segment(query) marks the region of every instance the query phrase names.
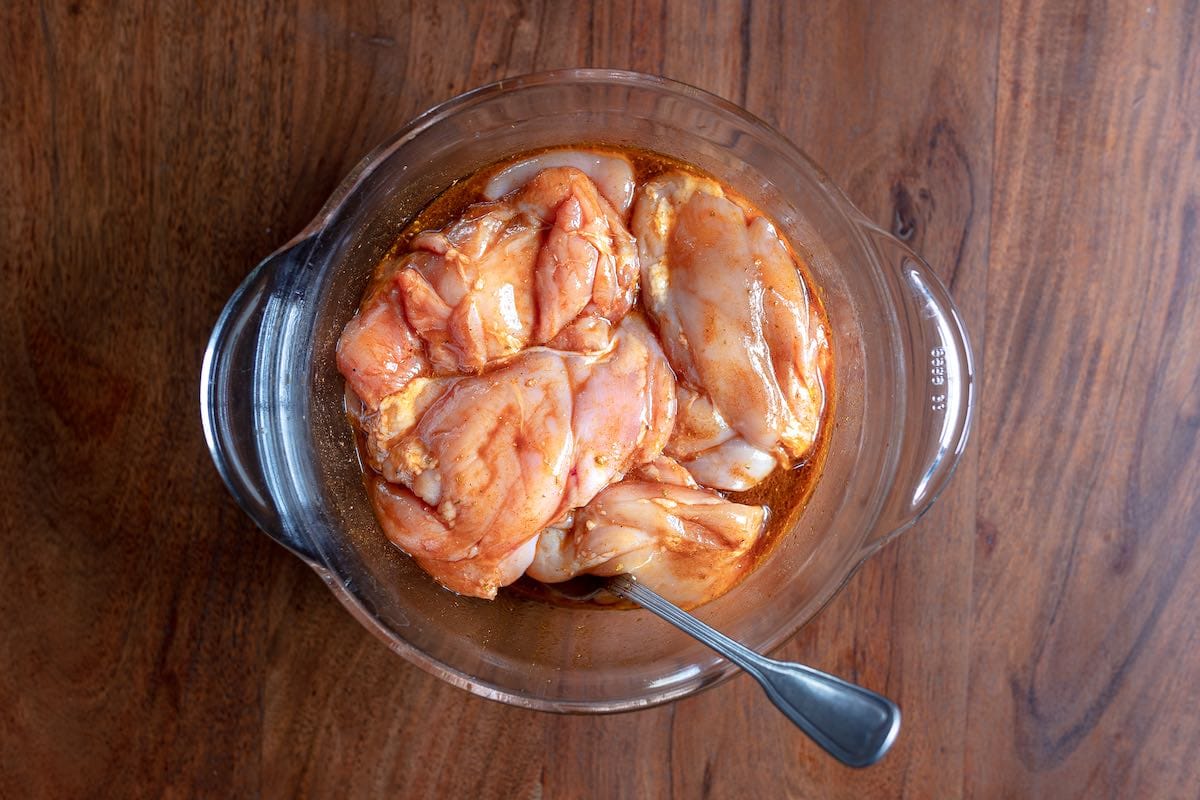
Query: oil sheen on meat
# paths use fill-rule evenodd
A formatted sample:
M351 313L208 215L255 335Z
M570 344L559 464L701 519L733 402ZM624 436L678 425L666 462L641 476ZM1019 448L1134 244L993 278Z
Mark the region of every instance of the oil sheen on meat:
M825 330L789 248L769 220L716 182L688 168L670 169L644 152L581 147L533 152L485 170L451 192L458 210L434 203L382 262L358 312L341 333L337 364L347 382L350 416L359 432L369 497L385 535L442 585L459 593L488 599L521 577L551 584L579 576L630 573L684 607L694 607L730 590L763 550L769 508L744 493L799 463L817 465L829 354Z

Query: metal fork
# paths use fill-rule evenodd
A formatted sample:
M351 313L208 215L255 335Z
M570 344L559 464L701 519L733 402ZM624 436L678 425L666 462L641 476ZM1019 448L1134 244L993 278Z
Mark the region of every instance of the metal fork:
M757 680L773 703L795 724L831 755L850 767L865 767L875 763L888 751L899 731L901 716L899 708L891 701L872 691L804 665L767 658L732 640L670 602L626 574L609 579L606 589L643 607L692 636L741 668Z

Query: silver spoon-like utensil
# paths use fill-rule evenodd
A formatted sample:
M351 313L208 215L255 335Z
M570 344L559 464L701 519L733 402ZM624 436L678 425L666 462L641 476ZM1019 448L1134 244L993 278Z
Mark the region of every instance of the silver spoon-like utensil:
M638 582L631 575L621 575L609 580L604 588L643 607L692 636L743 669L757 680L773 703L795 724L831 755L850 767L865 767L875 763L887 752L898 734L901 716L899 708L891 701L874 692L804 665L776 660L760 655L717 631Z

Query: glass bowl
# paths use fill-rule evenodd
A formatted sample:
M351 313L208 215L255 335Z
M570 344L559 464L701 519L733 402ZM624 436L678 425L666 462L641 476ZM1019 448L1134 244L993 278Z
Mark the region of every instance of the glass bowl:
M505 593L492 602L457 596L439 587L381 534L365 494L334 356L335 344L374 267L408 220L453 181L506 156L539 147L587 142L637 146L691 162L721 178L767 213L807 257L830 319L835 366L833 430L826 465L806 508L768 559L731 592L697 610L697 616L753 648L769 652L814 616L866 557L916 520L946 484L967 440L973 402L972 360L963 324L943 286L916 254L862 216L821 171L779 133L738 107L692 87L652 76L607 70L570 70L507 79L459 96L425 113L364 159L342 182L314 221L292 241L259 265L232 296L216 324L202 365L201 410L207 442L220 473L238 502L263 530L312 567L356 618L399 654L450 683L494 700L550 711L609 712L643 707L689 695L730 675L735 667L646 612L564 608Z

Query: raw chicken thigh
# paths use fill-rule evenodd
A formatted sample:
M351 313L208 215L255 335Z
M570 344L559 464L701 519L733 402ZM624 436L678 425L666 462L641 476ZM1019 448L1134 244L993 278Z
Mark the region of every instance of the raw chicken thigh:
M571 528L550 527L540 535L527 575L547 583L560 582L584 573L599 575L631 574L673 602L684 607L694 607L724 592L740 573L738 566L762 533L765 517L763 507L733 503L711 491L691 486L632 477L609 486L575 515Z
M621 219L585 174L571 167L545 170L504 200L471 206L462 217L442 231L424 232L412 241L412 251L387 263L383 289L372 297L345 330L338 345L339 367L368 408L374 408L387 392L400 390L408 378L421 373L426 360L418 346L423 340L431 366L439 374L479 372L491 361L515 354L529 344L545 344L571 350L594 350L607 346L612 329L632 306L637 286L638 269L635 244Z
M412 391L401 392L384 402L377 426L368 438L367 457L383 479L374 481L371 494L386 534L443 584L461 593L491 598L498 587L518 577L533 556L533 546L526 547L541 529L591 501L595 495L635 465L658 457L673 425L675 409L674 380L656 341L636 314L621 324L608 351L597 354L579 354L534 347L480 376L412 381Z
M628 572L682 606L693 607L726 592L743 574L766 525L766 508L732 502L717 491L750 489L777 468L804 456L814 442L824 401L821 375L829 355L824 335L787 248L770 222L710 180L671 171L637 188L631 162L615 153L579 149L548 151L508 165L488 178L482 197L442 230L419 232L406 252L386 257L368 295L338 341L337 360L368 471L367 492L385 535L442 585L458 593L488 599L524 574L549 583L583 574L610 575ZM635 307L639 296L655 327Z
M770 475L778 465L777 457L771 451L756 448L739 435L720 414L709 396L685 385L679 385L678 390L679 408L677 422L667 448L668 455L687 464L686 468L696 480L705 485L725 490L738 491L749 489Z
M337 365L349 386L370 412L374 411L387 396L402 389L414 378L428 371L429 365L421 343L404 316L399 286L389 285L366 299L358 312L345 327L337 345Z
M395 279L403 286L406 317L428 346L434 366L443 371L479 371L491 360L513 354L530 344L548 344L574 349L590 349L606 345L610 326L618 323L633 303L637 282L636 246L618 215L585 174L571 167L544 170L506 199L474 206L444 231L421 234L413 242L414 252L404 259Z
M587 503L602 489L634 467L655 459L661 454L674 426L677 408L675 379L657 340L639 315L629 315L618 329L613 351L601 357L574 355L566 357L574 399L573 428L575 435L575 453L560 512L564 514Z
M681 172L669 172L641 186L631 222L639 246L643 303L655 319L666 353L682 385L678 437L667 447L702 483L718 489L748 489L772 471L775 463L788 465L805 454L816 439L824 397L820 365L828 352L822 328L810 314L807 293L785 244L767 218L751 214L727 197L717 182Z

